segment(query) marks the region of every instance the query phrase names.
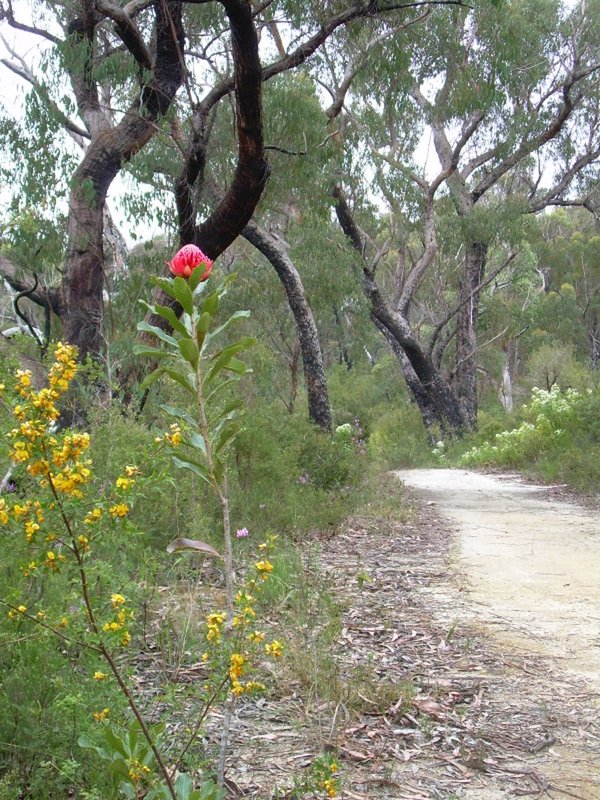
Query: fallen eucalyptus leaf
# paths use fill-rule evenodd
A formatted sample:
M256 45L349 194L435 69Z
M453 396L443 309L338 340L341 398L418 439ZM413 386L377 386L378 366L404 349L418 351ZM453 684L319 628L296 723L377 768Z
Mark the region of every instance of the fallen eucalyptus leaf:
M202 541L185 538L178 538L169 543L166 549L169 554L179 550L193 550L205 553L214 557L222 558L218 551L210 545Z

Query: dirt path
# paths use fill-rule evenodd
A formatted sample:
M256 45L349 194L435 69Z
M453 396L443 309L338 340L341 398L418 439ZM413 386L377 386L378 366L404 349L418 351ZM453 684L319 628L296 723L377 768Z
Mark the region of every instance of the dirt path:
M594 514L520 481L449 470L416 470L381 478L377 499L335 531L318 532L302 541L301 554L310 581L303 614L278 635L287 642L280 673L266 697L240 704L233 721L229 797L265 800L273 798L322 800L323 794L292 790L292 776L303 782L315 758L329 752L339 762L343 785L339 800L506 800L519 796L572 800L600 800L600 630L599 621L600 532ZM216 708L207 724L206 748L218 748L223 712Z
M490 476L462 470L424 469L397 473L401 480L426 500L437 504L440 512L458 525L456 568L463 576L478 617L493 626L494 634L510 644L550 656L559 661L563 669L588 678L600 692L600 518L598 513L573 504L552 499L548 487L525 483L516 476Z
M489 476L461 470L436 469L396 472L404 484L415 489L416 495L457 526L454 554L450 561L459 590L465 594L456 615L462 622L471 620L479 624L482 633L491 635L508 655L538 656L537 666L548 679L531 687L532 698L547 696L545 689L556 687L555 704L575 718L583 711L576 700L586 694L588 708L600 712L600 521L598 513L569 502L555 499L548 487L528 484L515 476ZM577 737L559 725L551 735L554 745L543 768L555 787L554 797L576 797L592 800L600 799L600 750L589 743L598 737L595 730L584 749ZM470 795L474 800L506 796L490 787L488 794L479 790ZM453 603L446 586L441 591Z

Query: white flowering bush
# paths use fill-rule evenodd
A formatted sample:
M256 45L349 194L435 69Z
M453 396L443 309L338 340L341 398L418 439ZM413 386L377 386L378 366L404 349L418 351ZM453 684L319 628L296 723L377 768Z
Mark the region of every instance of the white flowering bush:
M583 393L573 389L562 390L556 384L550 391L534 388L530 402L521 409L525 419L518 427L496 434L494 439L472 448L460 456L460 463L467 466L476 465L519 465L535 459L542 453L556 446L567 437L570 429L578 424L589 393Z

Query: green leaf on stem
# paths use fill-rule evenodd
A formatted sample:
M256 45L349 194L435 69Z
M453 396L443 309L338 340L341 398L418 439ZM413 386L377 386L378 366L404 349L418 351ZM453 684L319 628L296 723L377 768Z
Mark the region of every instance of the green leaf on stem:
M207 335L206 340L207 344L218 336L225 330L233 323L240 319L247 318L251 317L251 312L247 310L241 310L243 311L238 311L231 315L231 317L224 323L218 327L213 331Z
M189 375L185 375L174 368L165 368L165 373L184 388L192 395L196 398L197 391L195 385L195 375L191 380Z
M212 487L214 487L207 470L203 465L184 456L181 458L173 455L172 460L176 467L190 471L202 479Z
M144 391L161 378L164 373L165 375L165 367L160 368L155 370L148 375L146 377L139 386L139 391Z
M201 314L207 313L214 317L218 312L220 296L220 292L217 290L206 296L200 307Z
M168 344L173 348L177 348L177 342L174 338L158 327L144 321L142 321L137 324L137 328L139 331L143 331L151 333L155 336Z
M204 274L205 270L201 264L198 268L193 270L188 280L188 284L190 289L192 293L200 294L204 289L207 285L206 280L202 283L201 279ZM200 289L197 293L196 291L200 284Z
M150 312L159 315L169 322L172 328L178 332L184 337L189 338L190 335L184 324L182 323L173 309L167 306L157 304L151 305L140 299L140 303L146 307Z
M189 432L185 437L184 442L194 449L200 452L206 457L206 444L203 436L196 432Z
M225 366L225 369L232 371L240 375L244 375L252 372L252 368L247 367L246 363L236 358L232 358L230 362Z
M247 349L257 343L254 337L244 337L235 343L223 349L213 356L213 364L206 377L204 382L206 386L225 368L230 369L235 372L241 372L240 364L242 365L245 372L246 367L242 362L233 358L236 354Z
M172 355L168 351L143 345L134 345L133 352L135 355L144 356L151 357L149 358L159 359L171 356Z
M193 296L187 281L183 278L177 275L172 282L172 288L175 297L186 313L192 316L193 312Z
M166 294L174 299L177 299L174 289L173 280L169 278L159 277L152 277L152 283L162 289Z
M197 368L199 357L199 352L194 342L188 338L178 340L178 345L182 356L190 363L194 370Z
M240 431L240 427L237 425L232 425L230 424L223 427L217 440L214 445L214 453L218 453L227 445L233 441Z

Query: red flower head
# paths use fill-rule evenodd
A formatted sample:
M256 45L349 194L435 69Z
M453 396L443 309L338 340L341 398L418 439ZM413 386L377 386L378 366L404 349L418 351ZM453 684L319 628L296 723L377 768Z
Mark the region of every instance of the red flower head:
M193 271L198 268L204 266L205 270L199 281L205 281L209 276L214 262L208 258L196 245L188 244L183 247L178 251L169 264L170 271L173 275L185 278L189 278Z

